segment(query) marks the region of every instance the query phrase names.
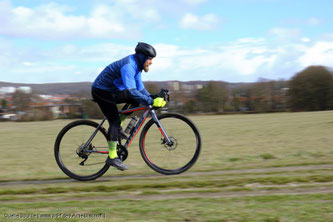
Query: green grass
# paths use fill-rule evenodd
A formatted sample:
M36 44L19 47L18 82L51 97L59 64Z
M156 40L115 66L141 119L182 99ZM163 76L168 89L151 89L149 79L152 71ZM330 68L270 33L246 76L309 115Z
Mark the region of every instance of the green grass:
M333 111L325 112L285 113L264 114L212 116L194 116L190 117L199 128L203 141L201 154L198 161L191 171L206 171L230 169L270 167L275 166L306 165L316 164L333 163L333 135ZM0 122L0 130L1 152L0 160L1 164L0 170L1 180L12 180L58 178L66 178L57 165L54 159L53 148L55 139L59 131L70 121L64 120L57 120L44 122ZM129 157L126 161L130 169L124 173L113 170L108 171L107 175L132 174L150 174L154 172L146 166L140 155L138 147L138 138L136 138L129 148Z
M0 208L0 219L6 219L4 215L17 214L24 212L26 214L54 214L87 214L100 214L104 215L108 221L208 221L245 221L249 222L268 221L300 221L305 222L309 221L327 222L332 221L333 215L333 195L318 195L297 195L293 196L285 195L271 195L259 197L217 198L193 198L181 199L159 200L129 200L105 201L101 200L91 201L72 201L57 203L44 202L34 203L10 203ZM79 218L69 219L60 218L52 220L59 221L83 221ZM103 217L88 221L106 221ZM32 221L44 221L39 218Z
M267 153L263 154L262 154L259 156L265 160L274 159L276 158L274 155Z
M300 169L292 171L282 170L278 172L239 172L221 173L222 170L329 164L333 164L333 111L320 112L205 116L189 116L199 128L203 140L202 151L198 161L189 172L209 172L209 174L194 174L186 173L174 176L123 178L104 177L97 181L45 184L1 185L1 182L10 181L61 178L68 178L59 168L54 159L53 148L55 139L59 131L71 121L59 120L43 122L0 122L1 153L0 158L0 221L16 221L5 217L11 214L104 214L107 221L269 221L333 221L333 194L271 195L270 191L289 191L303 188L319 191L323 189L333 189L333 179L332 168L308 169ZM145 164L140 155L137 137L129 148L129 156L126 162L130 169L124 172L111 169L104 175L158 175ZM238 192L240 197L218 197L219 192ZM241 192L254 192L267 195L242 197ZM53 221L82 221L82 218L58 218ZM105 221L105 218L95 218L88 221ZM45 221L45 219L37 218L27 221ZM202 197L192 197L198 194Z

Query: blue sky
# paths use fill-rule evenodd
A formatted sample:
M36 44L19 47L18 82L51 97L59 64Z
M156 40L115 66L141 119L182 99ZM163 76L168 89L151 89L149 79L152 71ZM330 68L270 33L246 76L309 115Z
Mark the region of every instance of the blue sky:
M333 2L328 0L180 0L99 0L73 1L19 0L0 0L0 81L27 83L73 82L93 81L102 69L112 62L133 53L136 42L143 41L151 44L157 49L157 55L149 72L143 74L143 81L157 81L172 80L189 81L196 80L218 80L232 82L254 82L260 78L275 79L289 79L298 72L310 65L322 65L333 68L333 16L331 12Z

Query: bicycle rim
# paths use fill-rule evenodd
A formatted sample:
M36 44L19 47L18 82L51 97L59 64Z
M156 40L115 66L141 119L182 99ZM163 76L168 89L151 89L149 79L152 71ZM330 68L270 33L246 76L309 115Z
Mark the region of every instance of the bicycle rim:
M83 150L98 151L108 151L107 137L104 129L100 128L96 135L86 149L84 146L97 127L97 123L90 121L83 121L74 122L68 125L59 133L55 146L55 154L58 165L62 169L64 173L73 178L79 180L92 180L102 175L107 171L108 167L105 162L107 155L94 152L86 152ZM87 157L86 161L83 160Z
M140 140L140 148L141 154L147 165L156 171L163 174L178 174L190 169L196 161L199 155L201 147L201 139L198 130L192 122L184 116L177 114L172 114L165 114L158 117L163 127L167 133L173 144L172 146L168 146L160 130L156 125L153 120L149 121L142 132Z

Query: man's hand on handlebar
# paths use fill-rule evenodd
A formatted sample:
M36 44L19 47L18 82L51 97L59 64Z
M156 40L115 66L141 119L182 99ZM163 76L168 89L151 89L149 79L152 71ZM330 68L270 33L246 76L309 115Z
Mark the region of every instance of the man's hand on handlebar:
M160 89L162 90L158 93L153 95L149 95L154 99L153 104L153 106L156 107L160 108L165 106L166 105L166 101L169 101L169 97L168 90L164 89Z
M164 98L158 97L154 99L153 104L154 107L164 107L166 104L166 100L165 102Z

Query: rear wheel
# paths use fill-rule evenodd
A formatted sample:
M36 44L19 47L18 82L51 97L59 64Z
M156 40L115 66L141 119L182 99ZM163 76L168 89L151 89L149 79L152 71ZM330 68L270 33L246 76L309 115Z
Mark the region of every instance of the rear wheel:
M100 127L96 135L91 142L91 143L86 146L85 144L98 126L96 122L85 120L79 120L71 123L64 127L58 135L55 144L54 150L55 158L59 167L65 174L74 179L84 181L89 180L93 180L103 175L108 170L109 166L105 163L108 152L107 134L104 128Z
M192 167L199 157L201 146L201 138L197 127L185 116L178 114L169 113L158 116L160 122L173 144L168 145L160 130L152 119L147 123L142 131L140 138L140 152L146 164L154 170L160 173L169 175L182 173Z

